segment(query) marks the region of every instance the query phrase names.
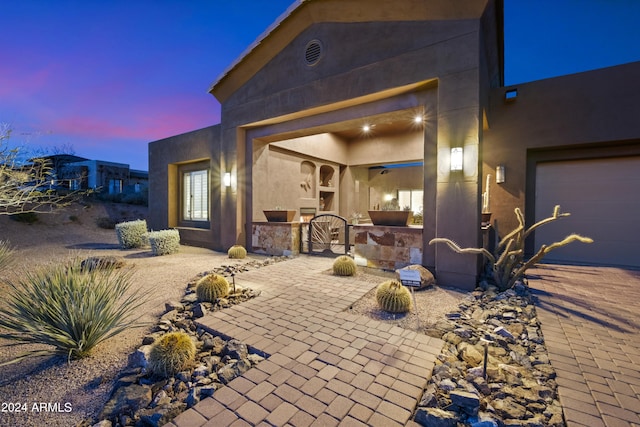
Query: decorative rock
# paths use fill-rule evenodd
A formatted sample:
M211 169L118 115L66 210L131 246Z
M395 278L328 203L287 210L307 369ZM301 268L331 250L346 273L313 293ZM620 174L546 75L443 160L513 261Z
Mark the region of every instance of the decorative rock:
M419 272L420 276L420 287L417 289L423 289L429 286L435 285L435 278L431 272L422 265L410 265L396 271L397 280L400 280L400 270L415 270Z
M514 340L515 338L511 333L503 327L502 326L498 326L500 327L495 328L493 332L503 337L507 338L511 340Z
M224 354L229 356L235 359L243 359L247 357L248 353L248 349L246 345L240 341L233 339L228 341L224 350Z
M434 416L434 409L455 413L458 425L477 427L518 426L536 427L540 425L558 427L563 427L562 409L557 401L557 385L554 380L555 372L549 362L532 299L525 285L499 294L493 285L484 283L485 292L475 291L460 304L458 312L446 314L447 320L439 321L437 327L431 327L431 332L442 331L441 337L445 342L416 412L415 419L425 425L439 425ZM486 378L483 369L483 340L489 341ZM485 408L484 412L479 412L479 408Z
M527 408L517 403L512 397L508 397L504 399L497 399L493 401L492 405L496 413L500 416L506 419L514 419L519 420L524 417Z
M193 307L193 314L194 318L200 318L205 316L207 312L207 308L206 310L204 303L196 303Z
M150 352L151 346L149 345L143 345L134 352L128 356L128 368L146 368L148 364L148 360Z
M457 406L461 410L467 414L472 415L477 414L480 406L480 401L478 395L468 392L455 390L450 393L450 397L453 405Z
M458 417L456 413L439 409L440 408L419 408L417 412L416 411L415 421L419 424L426 427L456 427L458 422Z
M152 396L151 389L147 386L133 384L126 387L122 387L115 390L114 394L104 407L101 417L102 418L110 419L118 414L133 413L149 405L152 400Z
M192 388L194 389L190 389L188 395L186 399L187 408L190 408L199 403L200 399L198 395L199 390L196 388Z
M174 310L180 312L184 311L185 307L182 303L173 301L170 301L165 303L165 310L168 312Z
M108 420L104 420L92 425L92 427L111 427L114 425Z
M497 421L488 413L480 412L478 415L477 420L476 418L468 420L471 427L498 427L499 425Z
M480 365L483 361L483 356L473 345L463 342L458 345L458 349L460 350L460 357L467 363L472 366L476 366Z

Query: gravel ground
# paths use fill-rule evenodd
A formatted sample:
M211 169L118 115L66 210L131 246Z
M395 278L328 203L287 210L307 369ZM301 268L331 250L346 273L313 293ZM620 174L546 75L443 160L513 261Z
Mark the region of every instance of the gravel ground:
M396 314L385 312L378 307L375 297L375 288L351 306L351 312L362 315L406 329L423 332L438 321L443 319L445 314L456 310L459 304L469 293L458 290L433 286L423 289L413 291L414 301L412 310L408 313ZM386 273L367 270L367 272L359 272L363 279L377 284L396 276L392 273Z

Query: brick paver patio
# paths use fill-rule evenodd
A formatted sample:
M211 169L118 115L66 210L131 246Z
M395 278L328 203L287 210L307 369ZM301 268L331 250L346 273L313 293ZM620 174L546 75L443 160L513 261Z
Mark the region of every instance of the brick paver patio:
M254 348L269 354L269 358L177 417L168 425L177 427L270 425L277 426L402 426L407 424L432 370L436 356L440 353L443 344L440 340L350 313L347 308L377 284L338 277L326 273L331 267L333 259L303 256L298 258L235 276L238 284L262 291L261 296L240 305L205 316L200 322L204 327L227 336L241 340Z
M216 332L238 339L272 356L174 419L169 427L228 426L392 426L415 425L409 418L431 373L436 356L440 353L443 341L349 313L348 307L376 285L328 274L332 259L302 256L289 261L238 275L238 284L261 290L261 297L201 319L202 325ZM568 427L640 426L640 272L611 268L543 265L529 271L529 283L538 299L538 313L551 362L556 370L560 397Z
M544 265L530 271L529 285L536 291L539 301L537 310L550 359L556 371L560 397L568 427L587 426L591 427L640 426L640 272L611 268Z

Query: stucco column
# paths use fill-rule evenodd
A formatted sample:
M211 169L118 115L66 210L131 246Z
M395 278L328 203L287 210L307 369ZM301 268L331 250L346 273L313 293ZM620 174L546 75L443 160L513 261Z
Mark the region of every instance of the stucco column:
M458 75L451 79L442 79L439 84L437 159L436 236L450 238L463 247L479 247L481 243L480 220L479 152L481 131L481 122L478 98L477 73L470 72L465 75ZM454 252L444 244L439 243L435 248L437 281L440 285L471 289L475 288L481 257L474 255L463 255ZM463 147L463 171L451 171L451 147ZM466 85L467 91L462 90Z

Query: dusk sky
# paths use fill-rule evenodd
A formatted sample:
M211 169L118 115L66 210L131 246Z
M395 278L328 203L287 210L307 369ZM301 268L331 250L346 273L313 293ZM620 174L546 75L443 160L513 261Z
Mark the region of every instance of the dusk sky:
M46 149L52 147L72 147L77 156L129 164L134 169L147 170L147 142L216 124L220 121L219 104L208 92L209 86L256 38L292 4L291 0L1 0L0 65L0 123L9 123L13 129L11 143L31 149ZM505 80L507 85L626 63L640 60L640 0L505 0Z

